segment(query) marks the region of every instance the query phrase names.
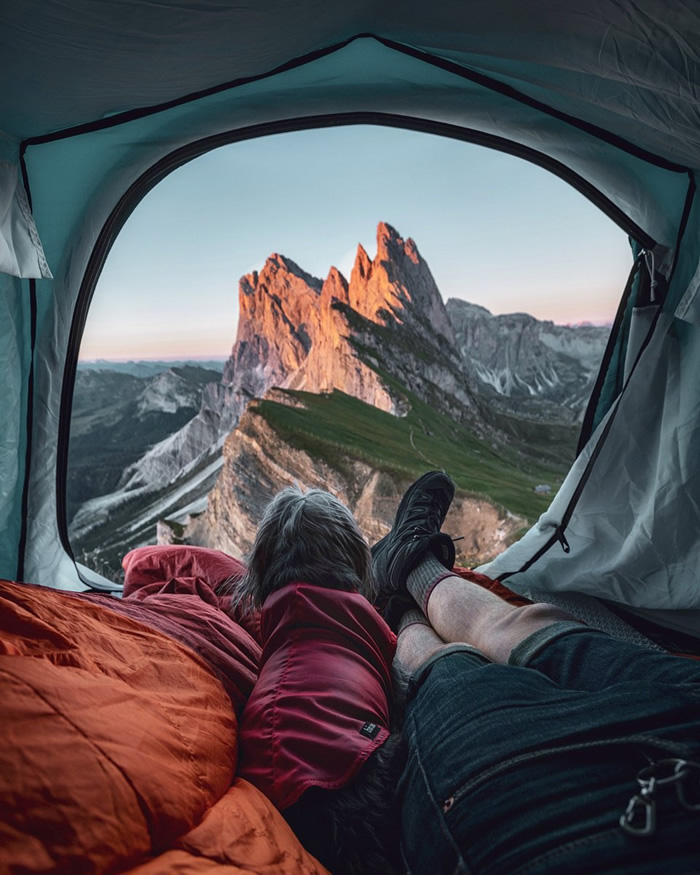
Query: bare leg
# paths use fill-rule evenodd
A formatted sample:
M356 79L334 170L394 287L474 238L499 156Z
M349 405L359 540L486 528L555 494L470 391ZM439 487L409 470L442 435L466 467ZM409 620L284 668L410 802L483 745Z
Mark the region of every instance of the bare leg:
M520 607L511 606L499 597L480 586L455 576L450 576L440 580L434 587L427 598L427 616L438 637L446 642L465 642L475 647L496 663L506 664L513 648L536 631L557 622L576 620L571 615L560 609L548 604L537 604Z
M415 623L405 627L400 631L397 644L396 658L405 672L409 675L416 671L430 657L442 648L448 646L427 623Z

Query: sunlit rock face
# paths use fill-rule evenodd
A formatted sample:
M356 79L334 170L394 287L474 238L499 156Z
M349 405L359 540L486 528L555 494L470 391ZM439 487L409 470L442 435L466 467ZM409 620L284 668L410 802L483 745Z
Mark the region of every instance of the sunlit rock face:
M384 222L378 224L374 259L359 244L349 281L333 266L324 280L314 277L285 255L272 253L262 268L239 279L239 329L220 381L204 386L198 412L182 427L155 444L122 471L117 490L85 504L76 515L72 533L97 552L108 539L113 554L151 540L158 519L175 523L161 528L163 539L179 537L242 554L249 548L260 511L277 490L291 481L332 490L353 509L370 539L384 535L405 485L366 465L346 461L336 469L286 445L255 413L256 398L292 402L275 388L321 393L339 390L395 416L405 416L417 399L467 426L473 435L496 446L513 440L513 417L540 423L554 420L569 425L580 414L605 343L606 329L561 327L521 314L494 317L485 309L457 299L444 303L431 272L415 243ZM520 523L483 501L459 498L460 527L466 556L482 562L496 554ZM142 411L171 409L190 401L179 380L167 375L158 378L140 401Z
M223 379L235 389L243 390L255 397L260 397L270 385L282 385L290 374L297 371L307 357L320 328L319 304L322 282L304 271L290 259L274 253L267 260L261 271L243 276L239 283L239 319L237 335L231 356L224 370Z
M239 321L236 339L220 385L213 385L206 391L199 414L179 436L153 448L141 465L137 463L123 479L122 485L131 488L170 474L191 463L207 441L213 442L236 426L247 404L274 386L320 393L338 389L397 416L407 409L404 394L390 388L377 371L382 370L413 392L459 414L464 409L474 411L473 395L465 379L448 314L428 266L411 239L403 240L391 226L380 222L377 231L377 254L372 261L360 244L349 283L334 266L324 281L310 275L292 260L278 253L270 256L261 270L243 276L239 284ZM369 323L386 329L381 336Z
M430 333L442 335L449 344L453 345L455 338L444 303L428 265L422 258L414 241L410 238L404 240L392 226L382 222L377 227L377 255L371 261L364 248L359 245L348 288L348 304L359 314L372 321L385 324L393 321L409 325L424 334L426 322L430 327Z
M381 409L399 414L406 403L398 393L393 393L373 367L358 353L358 343L371 355L370 364L381 360L385 371L420 393L422 383L436 383L442 390L456 394L461 403L469 403L448 314L430 270L411 239L404 241L391 226L380 222L377 231L377 254L372 261L360 244L349 282L333 266L324 282L311 276L289 259L277 254L270 256L261 271L244 276L239 284L240 318L236 342L223 376L234 398L260 397L272 386L318 392L339 389ZM419 349L427 348L432 355L420 357L402 355L417 340ZM378 338L374 330L369 330L364 320L392 331L391 337ZM401 342L393 350L390 342L401 337Z

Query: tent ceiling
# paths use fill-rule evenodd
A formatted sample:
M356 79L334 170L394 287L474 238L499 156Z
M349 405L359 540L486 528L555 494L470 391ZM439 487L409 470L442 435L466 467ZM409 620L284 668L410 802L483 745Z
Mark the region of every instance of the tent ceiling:
M292 60L365 32L410 46L492 76L553 107L618 134L633 137L636 144L666 158L696 167L700 153L700 104L697 86L700 69L700 7L690 0L592 0L584 7L576 0L467 0L458 4L451 0L384 2L348 0L342 4L316 0L242 0L233 5L227 0L16 0L0 10L0 128L20 140L134 109L155 105L245 77L262 75Z

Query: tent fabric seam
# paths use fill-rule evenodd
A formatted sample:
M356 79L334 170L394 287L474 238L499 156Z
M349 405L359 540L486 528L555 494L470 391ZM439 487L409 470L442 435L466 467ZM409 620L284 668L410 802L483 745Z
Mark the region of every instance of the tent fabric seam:
M49 267L32 213L30 199L27 188L28 182L26 164L22 158L20 162L21 177L15 190L15 195L27 232L32 243L41 274L42 279L52 279L53 275Z
M116 114L108 118L95 120L38 136L26 138L21 145L22 149L32 146L106 129L163 112L217 94L272 77L312 62L343 49L363 35L356 35L345 40L322 49L317 49L286 62L266 72L236 79L157 104Z
M404 54L468 80L552 116L640 159L673 172L689 172L689 168L670 161L639 147L603 128L556 109L519 91L512 86L444 58L372 33L363 32L336 43L289 60L266 72L237 79L151 106L116 114L106 119L100 119L23 140L21 146L22 152L28 145L37 145L112 127L162 112L212 95L241 87L248 84L270 78L339 51L359 39L372 39L389 49Z
M597 379L589 400L580 433L576 456L580 455L593 432L593 423L602 391L622 326L630 297L632 293L635 278L640 267L642 251L635 259L619 305L609 339L605 349Z
M689 182L678 232L673 261L668 278L669 284L674 276L678 261L682 241L688 224L693 203L696 193L696 185L694 173L688 170Z
M372 37L387 47L448 71L481 85L519 102L526 104L581 130L640 159L673 172L689 172L689 167L677 164L648 151L601 127L565 113L524 94L513 87L494 78L470 69L447 59L383 38Z
M30 303L30 361L27 385L26 436L24 482L22 491L20 533L17 551L17 581L24 581L25 554L28 544L28 536L29 522L28 517L32 462L33 435L34 429L34 362L36 346L37 322L37 308L36 279L29 279Z

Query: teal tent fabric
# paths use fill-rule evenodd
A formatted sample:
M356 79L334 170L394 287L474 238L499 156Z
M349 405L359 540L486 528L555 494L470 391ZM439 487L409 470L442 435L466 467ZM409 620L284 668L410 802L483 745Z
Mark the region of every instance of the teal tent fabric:
M2 396L2 439L0 443L0 558L0 575L11 578L17 574L21 545L24 483L27 443L27 399L31 344L30 331L30 298L25 283L14 277L0 273L0 371L4 374Z
M396 3L250 0L193 4L179 0L47 1L39 6L19 1L0 10L0 68L6 87L0 90L0 158L8 157L25 188L51 276L29 280L2 279L0 356L7 364L6 415L0 423L0 574L68 588L84 586L68 549L60 498L75 357L92 291L113 238L141 197L167 173L208 149L242 138L327 124L369 123L402 125L510 151L561 175L627 230L637 246L651 250L668 295L632 373L627 366L631 314L621 325L588 442L546 517L489 570L525 587L534 571L551 588L573 587L649 610L700 611L697 589L680 566L694 562L700 543L692 507L697 489L691 468L696 426L696 391L686 378L695 364L700 231L694 184L700 158L700 57L700 13L690 0L594 0L584 7L573 0L475 0ZM606 469L606 459L632 453L639 454L632 476L634 499L615 522L602 512L613 505L619 484ZM667 529L675 513L685 513L688 525L677 539L677 561L657 550L658 530ZM669 574L619 582L629 571L664 561ZM636 392L648 399L645 416L634 416ZM648 429L647 439L631 442L632 429ZM562 554L559 535L565 533L571 551ZM661 507L654 497L662 486L667 499ZM684 628L700 622L684 614Z

